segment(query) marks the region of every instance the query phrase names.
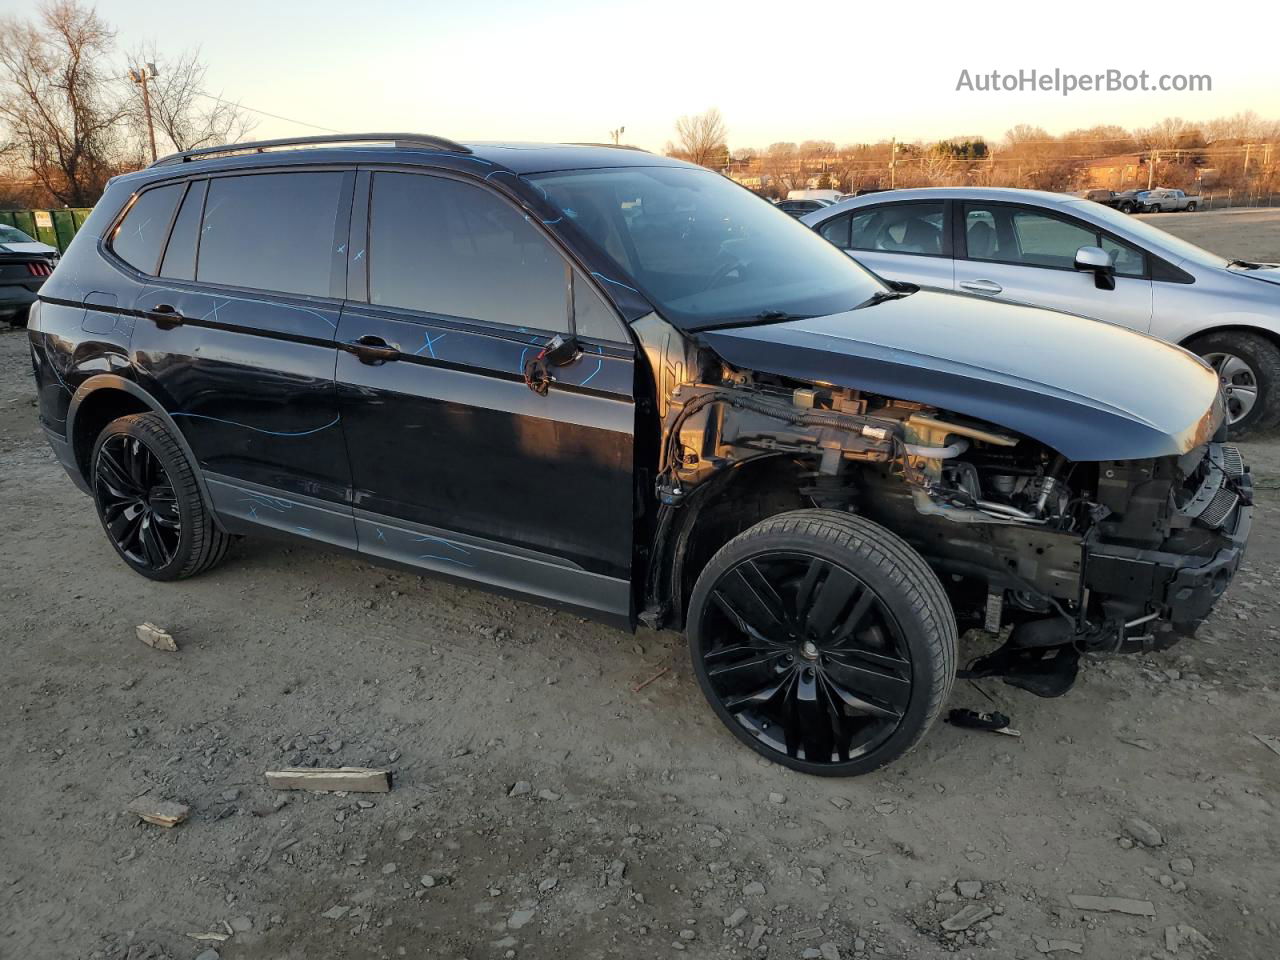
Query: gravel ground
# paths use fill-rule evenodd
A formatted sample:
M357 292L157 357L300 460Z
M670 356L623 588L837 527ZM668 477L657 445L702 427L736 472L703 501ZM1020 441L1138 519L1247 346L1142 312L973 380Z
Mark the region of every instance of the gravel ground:
M914 957L1274 958L1280 950L1280 845L1276 814L1280 758L1255 735L1280 735L1280 584L1277 524L1280 442L1247 445L1262 487L1249 561L1201 635L1157 656L1088 661L1069 696L1046 701L998 683L958 684L951 705L1010 713L1021 739L939 725L916 752L881 773L848 782L807 778L758 761L715 721L687 667L683 640L671 633L623 633L564 614L375 567L351 556L254 539L237 543L225 564L203 578L162 586L128 573L102 537L89 502L73 488L38 436L24 332L0 333L0 519L6 563L0 579L0 809L0 958L295 958ZM388 795L277 793L265 787L263 770L310 763L391 766L397 783ZM123 812L139 795L190 804L190 820L168 831ZM182 649L170 654L139 644L133 627L146 620L168 627ZM1073 895L1140 900L1139 915L1088 910ZM1171 218L1200 228L1208 213Z

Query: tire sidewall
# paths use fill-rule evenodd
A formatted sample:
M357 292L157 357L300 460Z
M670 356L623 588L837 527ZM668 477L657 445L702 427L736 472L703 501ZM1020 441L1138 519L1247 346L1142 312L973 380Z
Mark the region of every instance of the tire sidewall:
M140 415L121 418L107 425L99 435L93 447L90 476L95 507L100 524L109 543L121 559L134 571L151 579L165 581L179 579L188 563L195 537L194 525L196 521L191 504L190 492L183 487L180 466L167 451L153 441L139 425ZM174 490L180 524L180 539L173 557L164 567L156 568L139 564L122 551L107 526L99 494L97 477L99 457L105 443L114 436L123 436L142 443L161 464Z
M929 692L936 680L935 672L941 666L933 662L927 647L920 638L930 628L908 601L902 584L891 578L882 567L858 562L844 548L804 534L771 534L746 543L731 543L714 556L700 575L691 596L686 631L695 676L712 709L738 739L766 758L799 772L832 777L853 776L875 770L897 758L916 741L920 728L929 722ZM819 763L796 759L763 746L723 705L712 686L703 657L702 621L712 587L723 573L740 562L766 554L785 552L808 554L845 567L875 593L897 621L911 656L912 690L908 708L894 733L867 755L842 763Z
M1280 351L1266 351L1273 356L1267 356L1262 352L1269 344L1255 344L1253 340L1256 334L1233 335L1229 333L1216 333L1197 340L1188 345L1201 358L1208 354L1227 353L1238 356L1247 362L1254 374L1259 390L1259 396L1253 408L1246 417L1228 427L1230 437L1238 439L1254 431L1267 429L1275 425L1280 416L1280 398L1276 394L1280 369Z

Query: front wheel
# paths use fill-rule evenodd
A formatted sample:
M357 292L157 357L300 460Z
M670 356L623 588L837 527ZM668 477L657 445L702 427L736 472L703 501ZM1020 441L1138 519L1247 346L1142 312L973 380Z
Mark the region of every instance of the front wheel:
M1205 335L1189 343L1188 348L1202 357L1217 373L1226 403L1227 420L1231 434L1238 437L1248 433L1273 427L1280 421L1280 347L1260 334L1238 331L1225 331Z
M165 581L181 579L209 569L225 556L230 536L217 528L201 496L192 466L161 416L149 413L124 416L108 424L97 438L91 460L91 479L95 503L105 533L118 554L133 570L150 579Z
M1189 202L1185 208L1186 212L1194 212L1197 208L1197 202Z
M798 771L825 776L851 776L873 771L904 754L922 739L947 701L956 671L957 633L953 612L939 580L917 552L893 533L865 519L838 511L809 509L785 513L756 524L722 547L702 572L692 593L687 626L694 673L713 710L737 737L764 757Z

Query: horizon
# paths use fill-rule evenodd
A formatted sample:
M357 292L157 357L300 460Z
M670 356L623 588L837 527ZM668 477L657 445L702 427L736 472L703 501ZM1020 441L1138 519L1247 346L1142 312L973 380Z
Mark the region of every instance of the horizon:
M972 12L946 9L889 44L837 22L776 30L760 3L738 6L731 17L716 9L660 0L647 6L642 19L625 3L558 0L537 6L502 0L475 11L391 2L369 5L353 18L349 7L327 0L309 5L305 17L230 0L195 24L189 10L149 7L136 0L123 0L97 9L116 30L115 58L154 42L160 57L175 57L193 45L184 38L196 34L207 73L204 90L248 109L256 121L251 140L333 131L410 130L469 140L608 141L610 131L625 126L622 142L659 152L674 138L676 118L717 107L725 119L730 149L765 149L772 143L830 139L835 145L968 139L997 143L1017 124L1033 124L1055 136L1103 124L1135 130L1174 116L1194 124L1251 110L1265 120L1277 120L1273 78L1266 75L1271 31L1249 31L1217 49L1208 44L1188 63L1160 46L1135 49L1128 29L1108 29L1091 32L1087 50L1066 30L1046 35L1029 63L1002 49L1020 49L1026 8L996 0L982 19L984 52L953 44L957 29L974 24ZM1056 69L1086 75L1107 70L1209 76L1212 91L1056 94L1041 89L994 93L955 89L962 72L1037 70L1044 76ZM1234 21L1276 20L1269 5L1246 2ZM38 15L38 3L26 1L9 14L25 20ZM695 38L701 49L671 51L672 36ZM390 15L397 28L383 35Z

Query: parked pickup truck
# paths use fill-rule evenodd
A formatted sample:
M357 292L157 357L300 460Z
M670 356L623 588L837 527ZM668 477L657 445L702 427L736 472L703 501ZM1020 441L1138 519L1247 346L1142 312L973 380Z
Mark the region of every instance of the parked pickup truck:
M1200 199L1199 195L1188 196L1182 190L1172 189L1154 189L1137 194L1139 210L1146 213L1161 212L1193 211L1197 209Z

